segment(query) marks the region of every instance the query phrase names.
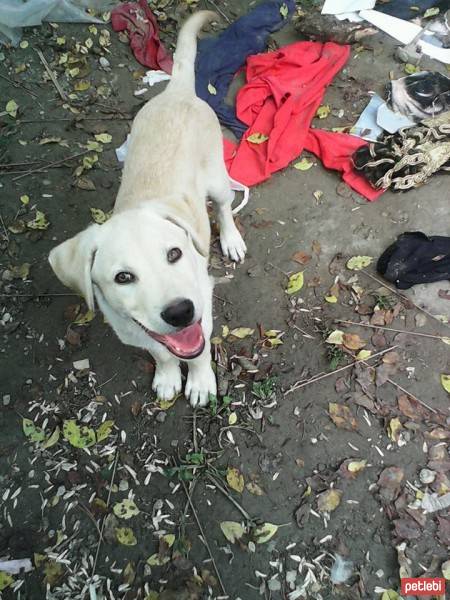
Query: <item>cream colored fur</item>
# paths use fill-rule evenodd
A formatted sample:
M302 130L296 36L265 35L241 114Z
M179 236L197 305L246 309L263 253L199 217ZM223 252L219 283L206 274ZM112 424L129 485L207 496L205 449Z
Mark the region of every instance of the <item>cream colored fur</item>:
M201 319L206 345L201 355L190 361L185 391L193 406L206 404L210 394L216 394L216 381L212 370L209 339L212 331L212 281L207 272L210 237L210 228L205 202L208 196L214 201L220 226L220 238L223 254L236 261L244 260L246 247L233 221L231 207L233 197L223 159L222 138L219 122L213 110L195 95L194 66L197 34L203 25L217 16L212 12L202 11L193 15L181 29L175 54L173 76L164 92L148 102L138 113L133 124L122 180L111 219L103 225L92 225L82 232L53 249L49 257L50 264L61 282L83 294L90 308L94 308L94 299L123 343L148 349L157 363L152 387L161 398L168 399L181 390L181 375L178 358L135 323L134 318L152 331L162 335L177 331L161 318L161 313L168 304L179 298L188 298L195 304L195 320ZM119 286L113 279L120 270L136 273L136 282ZM174 247L180 248L184 254L178 262L172 264L167 261L167 251Z

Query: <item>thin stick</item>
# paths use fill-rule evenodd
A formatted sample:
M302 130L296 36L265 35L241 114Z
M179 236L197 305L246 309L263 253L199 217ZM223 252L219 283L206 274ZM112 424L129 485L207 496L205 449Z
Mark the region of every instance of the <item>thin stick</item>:
M18 119L17 122L18 124L31 123L44 123L58 121L67 121L65 122L74 121L99 121L103 120L107 121L116 120L132 120L131 116L99 117L85 117L77 115L77 117L69 118L68 117L64 118L40 119Z
M253 520L250 516L240 504L221 486L218 482L215 477L207 473L208 478L234 505L248 521L253 522Z
M56 166L64 163L70 160L77 158L90 152L93 152L90 150L86 150L81 152L46 165L26 172L19 176L12 179L13 182L18 180L31 174L45 170Z
M404 295L394 288L390 286L383 281L374 276L366 271L367 270L362 269L361 272L365 274L368 277L375 281L379 284L392 292L404 300L413 304L416 309L422 312L428 316L439 322L440 324L445 326L446 328L450 329L449 325L445 324L430 313L425 309L421 307L414 303L411 299Z
M223 18L230 24L231 24L231 20L229 18L217 5L214 1L215 0L207 0L207 2L211 4L215 9L218 13L220 13Z
M213 294L213 298L214 297L219 300L225 303L232 304L230 305L234 304L232 302L221 297L215 294Z
M34 92L30 90L23 84L19 82L13 80L1 74L0 73L0 77L5 80L12 84L14 87L18 88L22 88L29 94L33 97L36 98L39 96ZM7 114L6 111L5 113L1 113L3 114Z
M0 212L0 220L2 227L3 228L5 237L8 242L9 242L9 234L7 230L2 216Z
M285 396L291 393L308 385L329 377L352 367L361 362L364 363L364 361L360 360L355 360L355 361L347 365L333 371L320 375L313 376L313 377L306 381L300 381L296 383L284 393L284 397ZM388 352L393 350L399 346L397 345L391 347L377 353L369 357L371 359L376 358Z
M0 294L0 297L7 297L11 298L26 297L36 298L43 297L68 297L79 296L79 294L73 293L44 293L40 294L39 293L35 294Z
M431 334L416 332L407 331L388 327L374 325L349 321L338 319L334 322L348 324L375 329L385 330L400 333L404 333L408 335L424 337L428 338L437 339L441 341L448 338L441 336Z
M293 323L293 328L297 329L299 331L306 337L309 339L316 339L316 338L299 327L298 325L294 324Z
M180 480L188 501L193 513L204 542L209 554L220 585L223 593L226 596L228 596L222 579L213 555L210 547L199 518L196 510L186 486L184 481ZM176 462L174 459L173 461L176 466Z
M66 94L62 89L54 73L51 69L41 50L36 48L36 51L48 74L60 96L63 101L68 101L68 98Z
M95 573L95 571L100 549L103 537L103 533L105 525L106 518L103 518L102 525L100 531L100 538L97 547L96 553L92 570L91 575L91 582L93 578ZM114 463L112 476L109 488L108 496L106 506L107 509L109 506L115 475L119 456L118 450L116 450L116 454Z

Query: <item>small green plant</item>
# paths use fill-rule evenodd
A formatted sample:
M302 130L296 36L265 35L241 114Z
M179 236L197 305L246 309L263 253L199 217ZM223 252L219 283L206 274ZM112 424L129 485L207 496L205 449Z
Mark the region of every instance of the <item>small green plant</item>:
M252 393L258 398L262 400L266 400L271 397L275 390L276 382L277 379L274 375L263 380L258 382L254 382L252 388Z
M382 310L390 310L395 307L396 302L396 298L390 295L384 295L376 294L377 293L373 294L376 301L376 305Z
M346 354L341 348L342 347L335 345L327 347L327 358L330 364L330 370L334 370L341 364L345 362Z

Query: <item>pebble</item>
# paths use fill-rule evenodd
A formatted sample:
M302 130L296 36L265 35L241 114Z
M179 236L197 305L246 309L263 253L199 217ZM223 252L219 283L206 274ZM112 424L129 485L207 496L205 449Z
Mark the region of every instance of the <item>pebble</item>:
M166 419L167 415L168 414L164 411L160 411L156 416L156 421L158 421L160 423L164 423Z
M11 400L11 396L8 394L3 396L3 404L4 406L8 406L9 405Z
M429 469L425 468L420 471L419 476L420 481L424 484L430 484L434 481L436 477L436 473Z

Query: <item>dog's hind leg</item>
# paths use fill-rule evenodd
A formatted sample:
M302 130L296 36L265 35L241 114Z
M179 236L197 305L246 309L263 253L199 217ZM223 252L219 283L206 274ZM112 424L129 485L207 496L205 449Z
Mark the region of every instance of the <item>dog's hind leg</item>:
M228 257L237 262L241 262L244 260L247 248L245 243L234 221L231 208L234 197L234 193L230 186L229 179L223 161L217 161L211 174L209 180L208 192L214 204L220 228L220 243L223 254Z

